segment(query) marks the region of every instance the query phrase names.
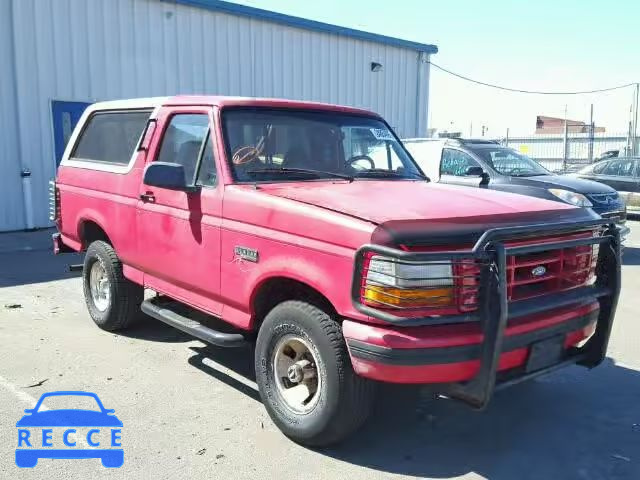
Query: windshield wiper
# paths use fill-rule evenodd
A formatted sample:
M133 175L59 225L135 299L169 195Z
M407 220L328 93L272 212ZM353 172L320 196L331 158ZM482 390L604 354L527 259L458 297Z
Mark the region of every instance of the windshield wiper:
M285 174L289 173L296 174L312 175L317 178L329 177L345 179L352 183L354 177L346 174L342 174L334 172L300 168L291 168L282 167L278 168L271 168L259 169L247 171L248 174L254 175Z
M429 180L426 176L416 172L399 172L391 170L375 169L377 170L366 170L358 171L356 177L369 177L404 178L408 179L412 178L416 178L424 180Z

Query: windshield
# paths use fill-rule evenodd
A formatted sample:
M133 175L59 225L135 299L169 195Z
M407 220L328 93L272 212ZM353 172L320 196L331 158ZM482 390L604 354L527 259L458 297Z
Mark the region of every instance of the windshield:
M393 180L424 179L422 174L385 124L376 118L330 112L259 109L230 109L223 112L223 127L228 155L235 179L239 181L264 181L275 182L296 180L382 178Z
M492 167L499 173L504 175L522 177L531 176L548 175L551 173L534 160L519 153L514 150L507 148L495 147L497 148L482 148L474 149L474 153L477 155Z

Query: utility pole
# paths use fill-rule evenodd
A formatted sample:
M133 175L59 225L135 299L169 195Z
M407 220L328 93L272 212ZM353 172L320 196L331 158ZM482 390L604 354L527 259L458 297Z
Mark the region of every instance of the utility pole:
M565 105L564 118L564 127L563 150L563 172L566 172L567 167L567 163L569 152L568 132L567 109L567 105Z
M638 139L637 135L638 125L639 92L640 88L640 83L635 83L635 89L633 98L632 117L632 123L631 134L632 138L631 153L634 156L638 154Z
M593 103L590 106L590 110L589 133L588 156L589 163L593 163L593 158L594 136L594 132L593 109Z

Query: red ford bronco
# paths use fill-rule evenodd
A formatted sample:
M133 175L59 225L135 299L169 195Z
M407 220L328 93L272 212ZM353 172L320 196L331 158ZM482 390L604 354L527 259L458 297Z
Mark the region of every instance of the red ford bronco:
M590 210L526 196L429 183L386 122L375 113L347 107L281 100L184 96L98 103L88 108L71 137L51 192L55 252L84 251L83 282L88 312L99 327L112 332L132 325L141 311L213 345L233 347L255 342L255 372L260 394L271 418L284 433L301 444L321 446L339 441L362 424L370 412L377 383L428 384L435 392L481 409L490 401L494 390L573 363L593 368L604 359L620 288L619 230ZM235 331L222 331L184 311L229 324ZM157 296L145 300L144 289L155 291Z

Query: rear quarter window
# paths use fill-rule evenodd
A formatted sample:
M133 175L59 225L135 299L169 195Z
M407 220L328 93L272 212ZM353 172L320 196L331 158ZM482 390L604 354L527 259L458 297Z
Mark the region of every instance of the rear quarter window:
M122 165L127 165L130 160L151 113L151 110L138 111L100 112L93 113L82 130L71 155L71 159Z

